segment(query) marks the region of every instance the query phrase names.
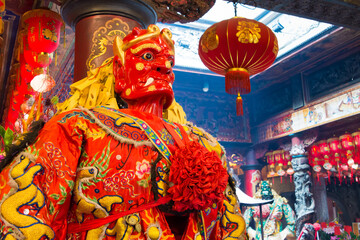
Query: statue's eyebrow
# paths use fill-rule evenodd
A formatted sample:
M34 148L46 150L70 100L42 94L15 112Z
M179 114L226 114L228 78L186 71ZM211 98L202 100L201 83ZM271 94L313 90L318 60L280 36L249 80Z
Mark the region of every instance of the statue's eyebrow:
M143 50L144 49L153 49L155 51L159 52L161 51L161 47L158 45L154 43L146 43L144 44L143 44L133 49L131 49L131 53L134 54L138 53L138 52Z

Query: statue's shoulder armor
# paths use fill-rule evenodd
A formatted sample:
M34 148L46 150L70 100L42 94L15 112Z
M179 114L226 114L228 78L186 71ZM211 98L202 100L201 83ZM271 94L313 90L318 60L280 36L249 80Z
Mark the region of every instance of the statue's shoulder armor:
M97 125L98 125L109 134L113 136L116 139L122 142L126 141L124 142L131 141L128 143L133 143L136 145L141 144L149 145L150 143L148 140L148 138L142 129L136 124L134 120L129 117L122 115L119 110L112 109L105 107L97 107L91 110L85 109L81 109L87 112Z

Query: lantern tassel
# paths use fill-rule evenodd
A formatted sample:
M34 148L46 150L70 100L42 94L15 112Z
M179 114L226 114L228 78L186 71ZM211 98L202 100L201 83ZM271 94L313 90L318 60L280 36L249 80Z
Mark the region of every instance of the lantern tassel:
M290 183L292 183L292 175L290 175Z
M240 97L240 93L239 92L236 100L236 108L237 116L242 116L243 114L243 101L241 95Z

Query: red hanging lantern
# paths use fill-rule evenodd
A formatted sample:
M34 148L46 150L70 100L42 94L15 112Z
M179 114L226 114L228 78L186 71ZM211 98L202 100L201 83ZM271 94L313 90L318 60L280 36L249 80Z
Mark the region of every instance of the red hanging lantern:
M27 33L28 43L31 50L40 53L50 53L54 52L57 48L60 42L60 34L61 28L65 26L61 17L58 13L45 9L35 9L27 12L22 16L22 19L27 25L28 32Z
M341 141L340 142L339 138L334 137L327 140L329 145L330 151L333 159L335 160L337 166L339 163L341 159L343 150L342 148Z
M225 89L227 93L238 95L237 100L237 115L243 115L242 99L240 95L249 93L251 91L250 80L250 76L265 70L274 62L278 52L278 43L275 34L265 25L260 22L254 20L238 17L234 17L214 24L206 30L200 39L199 50L199 55L204 65L212 71L221 75L225 75Z
M267 160L267 162L269 165L270 170L268 175L270 175L267 177L274 177L275 173L274 169L275 167L275 161L274 157L273 152L267 152L265 155L265 156Z
M288 169L287 168L286 172L289 176L290 178L290 182L292 182L292 176L294 173L294 168L293 170L291 162L292 158L289 151L285 151L284 156L285 156L284 160L285 158L285 165L287 165Z
M277 174L280 176L284 176L285 175L285 171L283 170L284 162L284 150L276 150L278 151L274 151L273 153L275 160L276 163L279 167L278 172L277 170Z
M323 161L324 159L323 165L324 169L328 171L332 168L333 165L330 162L331 153L329 145L327 141L325 140L321 140L323 141L320 141L316 144L319 146L319 150L322 156Z
M40 52L40 53L33 51L30 47L27 40L28 38L26 33L23 33L22 39L23 51L22 53L25 61L27 63L34 69L40 68L44 68L48 67L51 63L52 60L49 54L44 52Z
M354 154L355 150L355 146L353 142L353 138L352 135L347 133L339 137L342 146L344 151L347 162L346 163L344 162L345 165L347 163L350 167L354 162L354 160L352 158Z
M354 161L355 148L353 136L350 134L347 133L339 137L340 140L342 145L345 157L341 159L343 160L342 163L341 167L344 172L348 172L350 166L350 177L352 182L353 173L353 169L352 166L353 166L355 162Z
M324 161L323 162L323 167L327 172L327 176L330 184L331 172L330 170L334 167L332 166L336 166L337 164L332 154L332 152L330 148L330 146L327 140L323 140L318 142L318 147L319 145L320 152Z
M355 132L352 134L355 147L355 153L353 157L354 161L353 169L354 167L354 169L358 169L359 168L360 160L360 132Z
M33 69L28 63L22 62L20 66L20 75L22 79L23 79L25 83L30 83L34 76Z
M316 143L310 147L309 156L308 155L309 161L309 163L312 167L317 176L317 181L319 181L319 173L321 172L322 156L320 151L320 147Z

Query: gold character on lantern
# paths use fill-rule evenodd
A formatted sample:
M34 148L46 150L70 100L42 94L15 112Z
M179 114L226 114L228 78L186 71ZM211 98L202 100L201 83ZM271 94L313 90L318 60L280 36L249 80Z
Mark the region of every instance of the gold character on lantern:
M238 24L237 28L238 32L236 34L237 38L238 36L238 41L242 43L254 43L254 44L258 43L260 38L261 38L260 32L261 30L258 25L257 23L241 21L239 21Z
M202 40L200 44L201 44L202 50L207 53L209 49L210 50L213 50L217 48L219 44L219 39L217 34L216 33L216 27L211 27L213 28L210 28L205 32Z

